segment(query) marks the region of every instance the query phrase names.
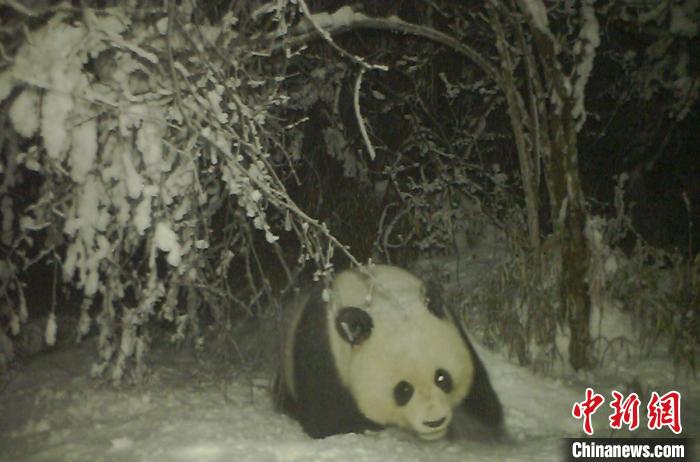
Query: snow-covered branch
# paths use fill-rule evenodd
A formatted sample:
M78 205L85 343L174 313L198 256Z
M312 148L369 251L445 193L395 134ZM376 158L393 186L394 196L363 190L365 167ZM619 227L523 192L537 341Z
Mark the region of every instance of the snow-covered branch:
M585 98L585 88L593 68L593 64L595 57L595 50L600 44L600 38L599 25L595 13L594 4L594 0L584 0L581 5L581 14L582 24L577 42L574 46L574 53L576 57L576 61L572 76L573 82L572 89L574 101L572 109L572 114L576 122L576 130L580 131L586 120L586 113L584 104Z
M451 36L433 28L407 22L395 16L385 18L371 17L355 11L346 6L332 13L316 13L312 15L313 21L323 32L318 31L307 24L303 24L291 31L290 35L282 41L274 43L271 47L273 51L302 45L319 38L321 34L331 36L354 30L368 29L383 30L398 34L406 34L427 39L445 46L466 57L476 64L488 77L500 83L500 75L494 66L476 50Z

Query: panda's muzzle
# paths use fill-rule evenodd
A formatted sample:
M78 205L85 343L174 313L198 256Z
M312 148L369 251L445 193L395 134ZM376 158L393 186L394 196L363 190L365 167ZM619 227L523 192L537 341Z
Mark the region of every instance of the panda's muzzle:
M438 428L443 425L446 420L446 417L444 417L439 419L431 421L424 421L423 424L424 425L431 428Z

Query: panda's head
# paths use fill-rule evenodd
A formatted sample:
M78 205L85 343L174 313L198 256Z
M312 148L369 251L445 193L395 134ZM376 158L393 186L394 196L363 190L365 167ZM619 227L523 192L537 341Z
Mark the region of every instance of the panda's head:
M463 401L471 386L474 370L471 354L451 316L444 308L436 292L431 293L421 282L409 273L392 268L388 274L379 267L370 279L355 275L336 282L334 293L334 329L337 335L331 335L331 342L341 380L350 391L362 413L371 420L382 425L393 425L412 430L420 437L427 440L439 439L445 435L451 422L454 408Z

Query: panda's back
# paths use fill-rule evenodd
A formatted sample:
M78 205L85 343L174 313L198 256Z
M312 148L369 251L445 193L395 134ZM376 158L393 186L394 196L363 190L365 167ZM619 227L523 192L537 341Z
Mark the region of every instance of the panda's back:
M335 279L331 294L332 306L340 307L345 306L354 306L372 309L373 318L380 320L386 317L386 322L390 324L394 322L394 316L400 316L404 318L423 314L424 306L423 282L412 274L400 268L386 265L374 265L365 272L358 270L349 270L339 273Z

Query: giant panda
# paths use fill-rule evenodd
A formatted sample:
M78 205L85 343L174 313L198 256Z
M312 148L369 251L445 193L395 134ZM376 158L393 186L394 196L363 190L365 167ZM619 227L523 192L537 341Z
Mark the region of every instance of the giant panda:
M465 421L465 415L492 434L502 434L504 413L485 369L463 329L443 303L437 286L424 283L407 271L393 266L376 265L338 273L327 288L320 284L297 299L288 322L282 348L281 366L275 384L277 408L297 419L307 434L316 438L345 433L357 433L394 426L410 430L425 440L437 440L454 431L451 424Z

